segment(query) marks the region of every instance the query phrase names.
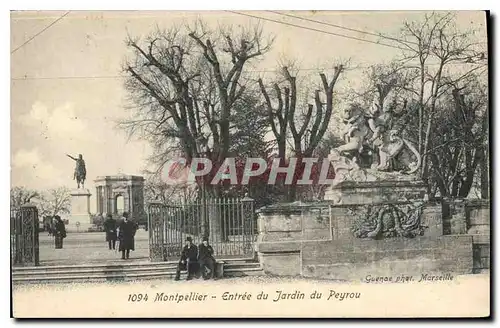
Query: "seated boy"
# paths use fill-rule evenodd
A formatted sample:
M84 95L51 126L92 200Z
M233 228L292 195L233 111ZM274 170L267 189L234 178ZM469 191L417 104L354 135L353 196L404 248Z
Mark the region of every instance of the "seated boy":
M215 266L216 262L213 256L214 251L212 247L208 242L208 237L204 237L202 241L198 248L198 261L203 278L206 280L214 277Z

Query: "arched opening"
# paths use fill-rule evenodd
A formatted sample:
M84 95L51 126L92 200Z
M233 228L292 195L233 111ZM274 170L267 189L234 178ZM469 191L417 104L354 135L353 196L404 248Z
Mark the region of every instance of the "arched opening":
M115 213L117 213L121 215L125 209L124 202L124 197L121 195L117 195L115 200L116 208Z

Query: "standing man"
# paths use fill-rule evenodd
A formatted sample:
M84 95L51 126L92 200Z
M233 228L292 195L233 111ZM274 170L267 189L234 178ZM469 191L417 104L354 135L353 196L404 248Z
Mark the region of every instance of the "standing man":
M54 228L55 244L55 248L58 249L62 249L63 247L63 239L67 237L66 232L65 225L60 216L56 215L55 217L54 215Z
M114 251L117 238L117 224L111 213L106 214L106 220L105 220L103 225L106 233L106 241L108 242L109 250L113 249Z
M199 245L198 250L198 261L202 275L205 280L212 278L214 278L215 264L215 260L213 256L214 251L212 247L208 242L208 237L203 237L202 244Z
M135 234L137 230L137 224L129 219L129 212L123 212L122 220L119 226L119 239L120 243L119 245L119 249L122 253L122 259L129 259L130 254L130 250L135 250L134 240Z
M191 280L194 273L195 274L198 268L197 258L198 256L198 250L196 246L192 242L192 238L187 236L186 240L186 244L183 249L179 263L177 269L175 279L176 281L180 279L180 270L187 270L188 275L186 280Z

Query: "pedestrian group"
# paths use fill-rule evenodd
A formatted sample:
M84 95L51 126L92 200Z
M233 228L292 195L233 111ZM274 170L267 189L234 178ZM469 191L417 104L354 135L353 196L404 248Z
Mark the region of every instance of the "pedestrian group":
M136 223L129 219L129 212L123 212L121 220L117 223L115 219L113 218L111 213L108 213L105 221L104 222L104 227L106 234L106 240L108 243L109 250L116 250L116 241L119 240L119 246L118 250L122 253L121 259L130 259L130 250L135 251L135 236L138 226Z
M180 259L177 266L175 280L180 280L180 275L181 271L187 271L187 281L200 276L207 280L215 277L215 270L216 262L213 248L209 243L208 237L203 237L202 242L198 247L194 244L191 237L187 237L185 245L182 250ZM138 226L134 221L130 220L128 212L123 212L122 217L118 222L114 219L111 213L107 214L103 225L109 250L116 250L116 242L119 241L118 251L121 252L121 259L130 259L130 251L135 251L135 236ZM65 224L59 215L55 215L53 221L53 232L55 239L55 248L59 249L63 248L63 240L66 236Z

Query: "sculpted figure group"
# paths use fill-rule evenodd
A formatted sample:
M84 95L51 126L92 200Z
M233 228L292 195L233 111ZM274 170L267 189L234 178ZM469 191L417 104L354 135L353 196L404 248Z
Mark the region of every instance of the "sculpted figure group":
M345 144L332 150L329 157L335 169L342 175L342 170L363 169L368 169L373 172L396 172L400 175L410 175L416 172L421 164L421 156L413 144L401 135L401 128L394 127L394 120L397 115L395 109L398 105L395 99L389 99L381 105L378 101L374 101L371 107L365 112L357 102L352 104L344 111L344 121L346 128L344 135ZM403 110L407 105L405 100Z

